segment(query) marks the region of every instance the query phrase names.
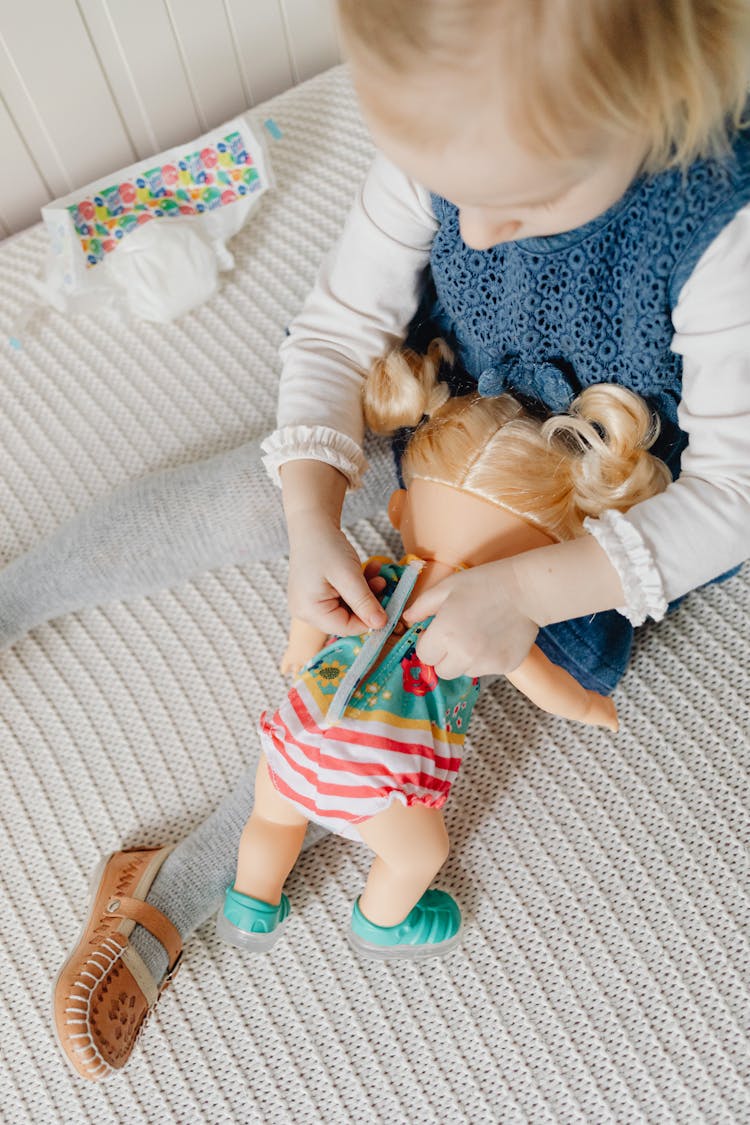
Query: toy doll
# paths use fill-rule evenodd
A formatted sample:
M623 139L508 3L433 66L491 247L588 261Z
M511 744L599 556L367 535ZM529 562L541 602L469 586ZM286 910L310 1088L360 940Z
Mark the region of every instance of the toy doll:
M423 419L409 441L401 466L406 487L390 497L389 514L407 552L403 560L371 559L365 572L388 614L387 626L364 637L336 637L318 652L326 637L294 622L284 665L292 670L307 659L279 710L259 720L263 753L256 778L255 807L241 838L236 881L216 922L220 936L243 949L270 949L290 909L282 887L296 860L310 819L370 847L375 855L364 891L353 907L349 938L361 954L380 958L429 956L449 951L460 939L461 911L451 895L428 887L448 855L448 839L441 811L460 765L462 746L480 685L475 676L442 680L415 655L416 642L428 621L404 628L400 614L411 599L452 572L583 534L583 519L609 508L624 509L664 488L671 478L666 465L646 451L658 434L646 404L631 392L609 384L588 388L574 402L568 415L537 419L509 394L487 399L473 394L450 399L447 385L438 380L439 361L452 359L442 341L434 341L425 357L403 350L376 365L365 384L365 420L377 432L390 432ZM535 647L508 679L544 709L575 720L618 729L613 700L586 689Z

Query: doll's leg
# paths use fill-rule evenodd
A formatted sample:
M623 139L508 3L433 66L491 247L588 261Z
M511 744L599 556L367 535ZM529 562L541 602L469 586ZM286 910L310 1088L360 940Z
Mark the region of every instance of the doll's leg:
M272 559L288 550L280 490L269 478L261 462L260 442L254 441L204 461L153 474L121 488L61 526L56 532L0 571L0 648L6 647L36 625L66 613L112 601L143 596L224 565ZM366 450L370 465L363 488L347 496L343 519L348 523L384 508L396 479L390 443L381 440L369 444Z
M227 889L223 908L217 916L217 935L230 944L249 952L266 952L274 944L290 911L289 901L283 893L283 886L300 853L309 821L288 801L279 794L272 783L265 758L262 757L257 770L253 811L243 830L238 851L235 884Z
M449 852L449 840L442 812L416 804L408 808L398 801L393 801L389 808L358 826L363 840L376 853L365 887L359 901L361 912L372 922L381 926L391 926L403 921L447 859Z
M254 762L242 775L237 785L223 800L214 812L185 838L166 859L147 895L147 901L167 916L177 928L184 941L217 910L237 872L240 842L253 806L253 796L258 770ZM131 940L157 982L162 979L167 969L166 955L162 946L142 926L136 926ZM305 847L311 846L326 832L314 824L301 845Z
M261 756L255 780L255 800L252 813L243 830L239 845L236 875L234 889L241 893L274 904L279 902L284 884L300 853L309 821L288 801L279 794L270 777L265 757Z
M376 852L365 889L353 908L350 938L356 949L364 955L379 958L401 957L416 958L449 952L460 939L461 914L457 904L447 893L427 887L448 856L449 842L442 815L438 810L417 806L408 808L395 801L387 810L359 826L361 837Z

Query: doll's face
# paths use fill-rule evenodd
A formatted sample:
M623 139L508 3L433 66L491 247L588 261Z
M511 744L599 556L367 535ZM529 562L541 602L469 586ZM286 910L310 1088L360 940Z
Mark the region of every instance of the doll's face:
M514 514L468 492L440 483L417 478L411 482L407 491L399 490L391 496L388 509L390 520L400 533L406 552L427 560L437 560L451 567L476 566L552 543L553 539Z

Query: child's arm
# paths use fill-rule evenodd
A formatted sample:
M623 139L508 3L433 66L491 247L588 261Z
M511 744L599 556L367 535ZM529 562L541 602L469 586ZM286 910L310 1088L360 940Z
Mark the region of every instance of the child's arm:
M281 348L282 367L276 430L264 443L265 463L272 476L281 475L290 537L290 607L292 614L311 621L331 633L354 633L383 623L379 609L373 605L356 556L340 530L341 507L347 486L356 487L367 465L362 452L363 426L361 391L364 373L402 339L421 295L425 268L437 224L427 191L420 189L381 155L377 156L354 204L338 244L325 259L315 285Z
M381 155L377 154L350 211L338 242L324 260L315 283L280 348L281 368L276 432L265 442L267 464L273 474L279 465L306 454L341 469L355 488L366 465L361 449L363 434L361 395L363 376L375 362L401 342L421 296L426 266L437 225L429 195Z
M640 587L644 613L658 620L670 602L750 557L750 289L750 205L746 205L705 250L680 292L672 317L675 332L670 349L682 357L681 399L678 410L678 421L689 440L680 458L680 477L661 494L630 509L621 519L626 530L646 547L653 563L646 577L629 545L619 536L624 583L631 588ZM591 528L610 555L618 549L609 528Z

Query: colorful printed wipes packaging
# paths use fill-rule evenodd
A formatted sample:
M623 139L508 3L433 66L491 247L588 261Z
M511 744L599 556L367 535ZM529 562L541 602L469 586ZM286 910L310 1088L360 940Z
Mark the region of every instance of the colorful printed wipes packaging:
M209 298L217 289L219 271L232 268L234 260L225 243L241 228L273 181L266 150L243 116L237 118L186 145L178 146L78 190L43 207L42 215L50 240L45 279L41 287L45 299L61 312L90 313L110 309L160 323L175 319Z

